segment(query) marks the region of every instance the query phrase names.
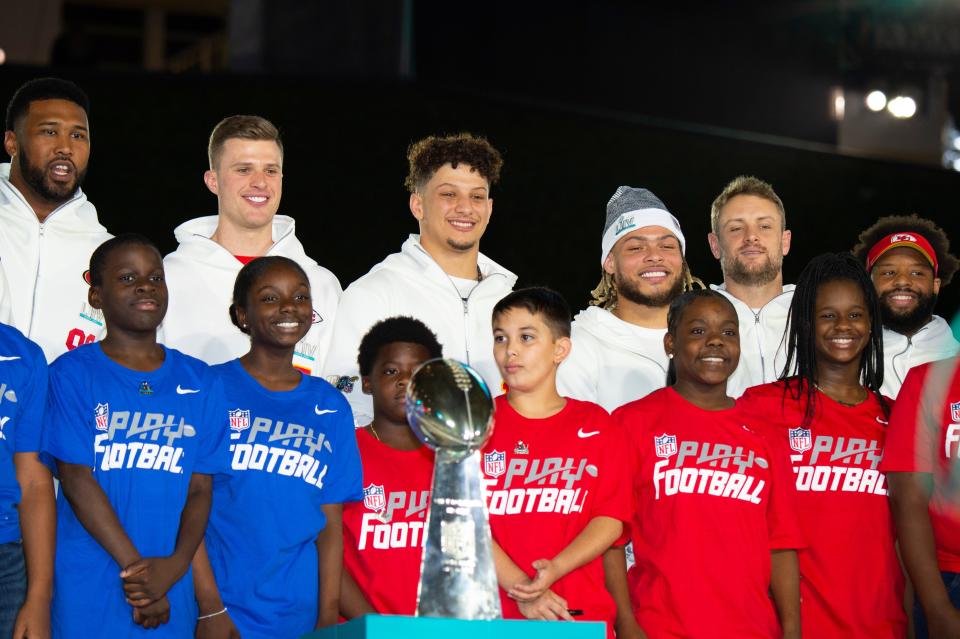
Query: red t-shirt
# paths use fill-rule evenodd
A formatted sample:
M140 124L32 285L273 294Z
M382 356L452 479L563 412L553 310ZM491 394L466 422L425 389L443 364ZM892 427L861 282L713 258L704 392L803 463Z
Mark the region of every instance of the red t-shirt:
M866 401L850 408L817 391L813 420L804 428L805 389L797 400L785 393L783 382L749 388L738 403L758 423L765 423L787 446L796 481L798 518L807 547L798 553L801 577L802 627L804 634L821 639L899 639L906 636L907 619L903 607L903 575L895 548L896 536L887 496L886 478L878 468L882 457L888 419L875 395L871 393Z
M510 406L504 395L496 399L495 427L493 435L482 450L481 465L485 481L493 537L515 564L532 577L536 572L531 565L536 559L551 559L571 543L594 517L605 516L628 522L630 508L623 462L609 415L599 405L567 398L563 410L546 419L527 419ZM576 620L607 621L607 633L610 638L616 615L615 603L606 589L602 561L600 556L556 581L550 588L567 601L569 608L584 610ZM500 589L504 618L511 619L523 618L515 602Z
M424 446L412 451L397 450L379 441L364 429L358 429L356 433L363 469L364 500L343 505L344 565L376 611L382 614L415 615L417 595L434 463L433 451Z
M650 639L665 637L708 638L735 637L739 639L781 637L775 605L768 594L771 577L771 550L800 548L804 545L795 514L795 496L783 446L774 439L764 436L738 405L728 410L708 411L691 404L671 388L661 389L617 409L612 418L624 430L636 510L630 528L636 563L627 574L635 617Z
M886 472L911 472L932 473L934 483L929 505L930 518L935 540L939 567L942 571L960 572L960 437L960 358L952 358L915 367L909 371L899 394L891 419L885 456L879 468Z

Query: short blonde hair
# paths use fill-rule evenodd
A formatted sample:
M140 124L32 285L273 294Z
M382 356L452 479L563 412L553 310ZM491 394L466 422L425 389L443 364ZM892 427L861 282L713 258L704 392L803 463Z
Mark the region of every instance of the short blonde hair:
M225 142L230 139L262 140L275 142L279 148L282 161L283 156L283 147L279 132L275 125L263 117L252 115L234 115L223 119L215 127L210 136L208 147L208 158L210 165L210 169L216 171L223 152Z
M782 230L786 230L786 218L784 206L780 198L770 184L753 176L742 175L735 178L725 186L721 193L714 200L711 207L711 229L715 235L718 231L719 218L722 208L733 198L740 195L751 195L765 199L775 204L781 214Z

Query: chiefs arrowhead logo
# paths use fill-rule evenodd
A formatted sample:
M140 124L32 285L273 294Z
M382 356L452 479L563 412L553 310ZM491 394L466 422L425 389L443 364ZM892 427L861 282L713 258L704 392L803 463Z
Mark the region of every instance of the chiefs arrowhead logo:
M85 282L87 285L91 285L91 278L89 269L87 270L86 270L82 273L82 277Z

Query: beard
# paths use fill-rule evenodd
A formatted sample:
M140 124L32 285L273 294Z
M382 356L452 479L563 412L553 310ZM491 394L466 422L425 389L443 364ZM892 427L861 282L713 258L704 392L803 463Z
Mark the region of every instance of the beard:
M723 265L724 277L744 286L761 286L772 282L780 275L782 263L782 257L775 261L768 253L766 261L754 267L749 267L735 257L730 258L724 256Z
M462 242L457 242L452 239L447 239L447 244L455 250L463 252L470 250L476 246L476 241Z
M614 274L613 279L618 295L636 304L649 307L658 308L667 306L683 293L684 275L685 270L681 270L676 276L674 281L667 290L652 295L644 294L636 283L626 280L619 274Z
M46 167L36 166L32 164L26 150L21 146L18 156L18 165L23 179L32 190L44 200L55 203L62 203L72 198L79 189L86 174L86 170L81 171L75 167L75 180L71 183L59 183L50 179L46 171Z
M931 293L924 295L912 290L918 296L917 305L911 310L903 312L896 312L887 302L888 297L903 291L896 289L883 294L880 299L881 315L882 322L884 327L895 332L908 336L912 335L929 321L936 303L937 296Z

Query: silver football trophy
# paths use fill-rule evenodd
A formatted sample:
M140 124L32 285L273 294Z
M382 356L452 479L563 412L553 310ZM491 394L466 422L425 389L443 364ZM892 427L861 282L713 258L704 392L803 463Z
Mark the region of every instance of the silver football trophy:
M489 390L479 374L469 367L452 359L433 359L422 364L415 372L406 390L406 414L412 429L425 444L435 450L435 463L425 545L418 589L417 616L491 620L502 618L502 614L494 565L488 514L481 481L480 449L492 433L494 405Z

